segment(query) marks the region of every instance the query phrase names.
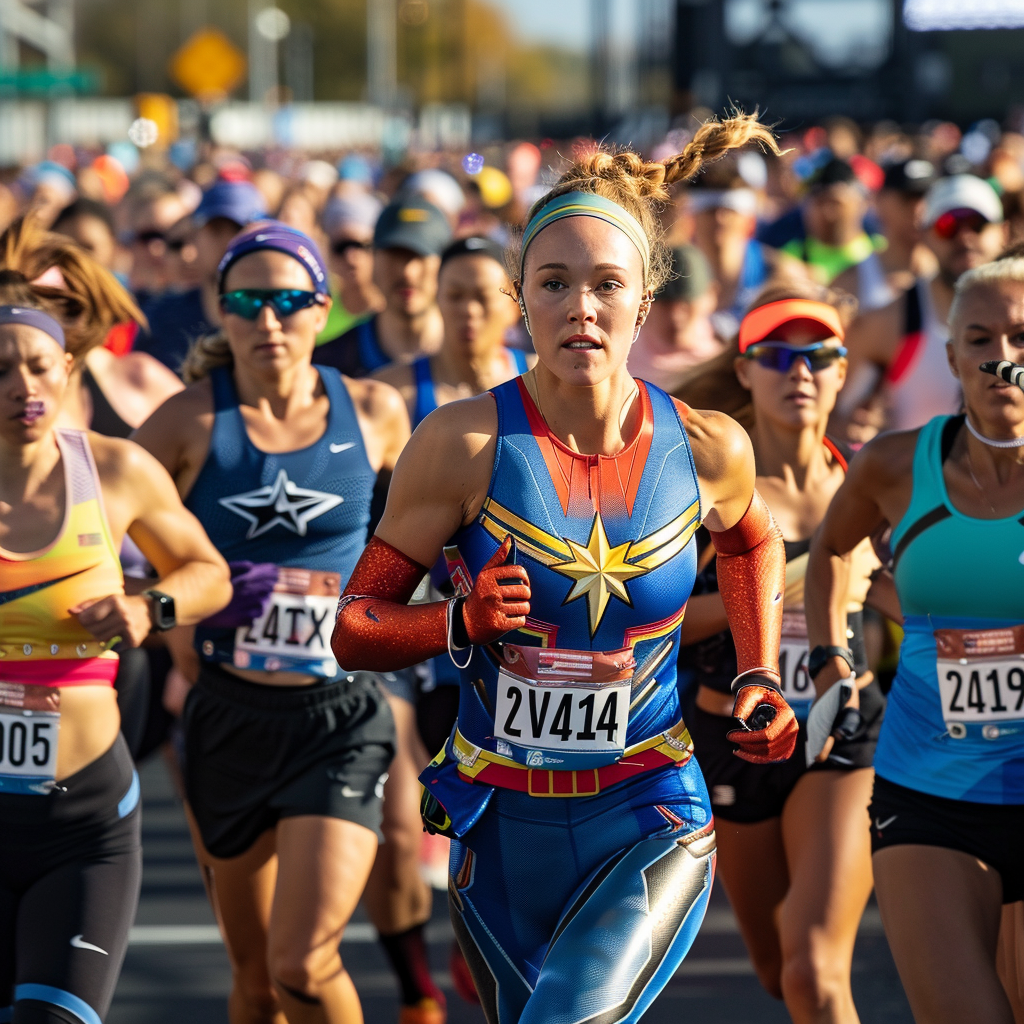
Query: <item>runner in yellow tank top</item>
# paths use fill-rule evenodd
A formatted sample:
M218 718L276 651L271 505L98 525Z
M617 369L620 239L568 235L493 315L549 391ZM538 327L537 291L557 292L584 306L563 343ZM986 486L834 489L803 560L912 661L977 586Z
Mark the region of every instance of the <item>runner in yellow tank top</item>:
M194 518L182 506L172 482L160 465L133 442L56 427L72 367L103 337L113 320L138 314L117 282L82 252L64 253L62 298L28 283L47 268L43 256L54 249L51 237L19 224L0 240L7 268L0 270L0 836L0 1020L99 1024L107 1011L123 958L138 896L141 867L138 779L122 736L113 683L117 668L116 645L137 646L153 628L197 621L221 608L231 596L227 568ZM116 553L127 532L160 573L159 592L126 596ZM70 309L75 319L56 319Z
M69 610L95 597L125 593L120 565L103 509L96 469L85 431L56 430L54 435L63 470L66 510L60 530L51 544L37 551L18 553L0 549L0 605L3 609L3 625L0 631L0 645L6 674L32 684L62 687L112 681L117 668L117 654L91 634Z

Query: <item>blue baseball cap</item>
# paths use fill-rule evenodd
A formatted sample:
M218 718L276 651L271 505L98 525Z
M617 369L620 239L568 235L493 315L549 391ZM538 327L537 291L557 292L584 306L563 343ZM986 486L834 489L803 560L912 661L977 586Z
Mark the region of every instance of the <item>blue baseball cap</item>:
M193 221L197 229L217 218L222 218L232 221L241 227L267 216L266 206L262 193L249 181L238 181L218 180L204 192L201 200L193 215Z
M374 172L369 162L361 155L353 153L344 157L337 165L337 171L340 180L353 182L364 185L368 189L373 187L374 181Z
M34 185L45 181L57 183L71 190L77 189L77 183L74 174L65 166L55 161L45 159L33 167L30 171Z
M279 251L291 256L303 265L311 277L315 292L325 296L330 294L326 264L315 242L304 233L281 222L271 220L262 222L244 231L232 239L218 267L218 289L222 293L227 272L234 263L250 253L266 250Z

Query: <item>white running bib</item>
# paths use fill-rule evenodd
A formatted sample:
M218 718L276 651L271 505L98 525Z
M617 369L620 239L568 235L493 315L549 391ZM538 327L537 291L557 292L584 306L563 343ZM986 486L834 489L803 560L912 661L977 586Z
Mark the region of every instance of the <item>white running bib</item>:
M269 671L295 671L331 678L340 672L330 647L330 639L339 598L339 579L338 574L281 567L279 578L264 613L250 624L237 628L232 662L236 668Z
M0 707L0 792L10 792L44 794L52 788L56 774L60 712L17 710Z
M17 793L27 795L46 795L55 785L60 721L60 689L0 680L0 793Z
M992 740L1004 734L1019 734L1024 727L1024 636L1017 636L1022 627L987 630L936 630L937 674L942 714L950 736L956 739L966 738L970 725L977 724L982 738Z
M559 683L535 683L501 671L498 678L495 721L497 737L521 746L547 751L620 753L624 752L630 700L630 681L626 680L597 687Z
M785 611L783 617L779 664L782 693L799 719L806 718L815 696L815 689L808 672L809 646L805 615L802 609L798 611Z

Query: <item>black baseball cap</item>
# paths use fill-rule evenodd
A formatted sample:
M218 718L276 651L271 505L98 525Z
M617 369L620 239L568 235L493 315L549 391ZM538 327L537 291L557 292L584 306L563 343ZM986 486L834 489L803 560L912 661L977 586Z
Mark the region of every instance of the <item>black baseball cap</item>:
M446 216L433 204L419 196L411 196L391 203L382 211L374 230L373 247L379 249L407 249L421 256L440 255L452 240L452 232Z
M474 256L479 255L490 257L505 269L504 250L498 243L484 236L469 236L455 241L445 248L441 255L441 267L450 260L462 256L470 255Z
M816 170L808 179L806 183L807 189L811 191L822 189L838 184L859 184L859 180L851 164L844 160L833 157Z
M886 166L882 189L895 191L910 195L923 196L938 178L937 168L928 160L917 157Z

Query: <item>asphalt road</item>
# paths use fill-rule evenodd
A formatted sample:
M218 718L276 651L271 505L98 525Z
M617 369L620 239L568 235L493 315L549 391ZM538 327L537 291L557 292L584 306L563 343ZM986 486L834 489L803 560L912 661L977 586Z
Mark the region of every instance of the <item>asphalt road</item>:
M160 759L155 756L142 768L144 868L141 904L122 976L107 1023L119 1024L227 1024L226 1001L230 980L228 965L192 853L185 820ZM717 889L704 925L685 963L645 1017L645 1024L678 1024L679 1019L699 1019L709 1024L784 1024L789 1018L782 1006L764 993L754 976L723 892ZM912 1018L873 904L864 919L856 947L853 978L854 995L862 1021L874 1024L912 1024ZM365 1018L375 1024L397 1023L398 1007L394 981L365 917L358 914L347 931L342 953L362 998ZM438 894L428 935L437 976L449 998L449 1024L484 1024L479 1008L466 1005L454 992L445 966L451 937L443 892Z

